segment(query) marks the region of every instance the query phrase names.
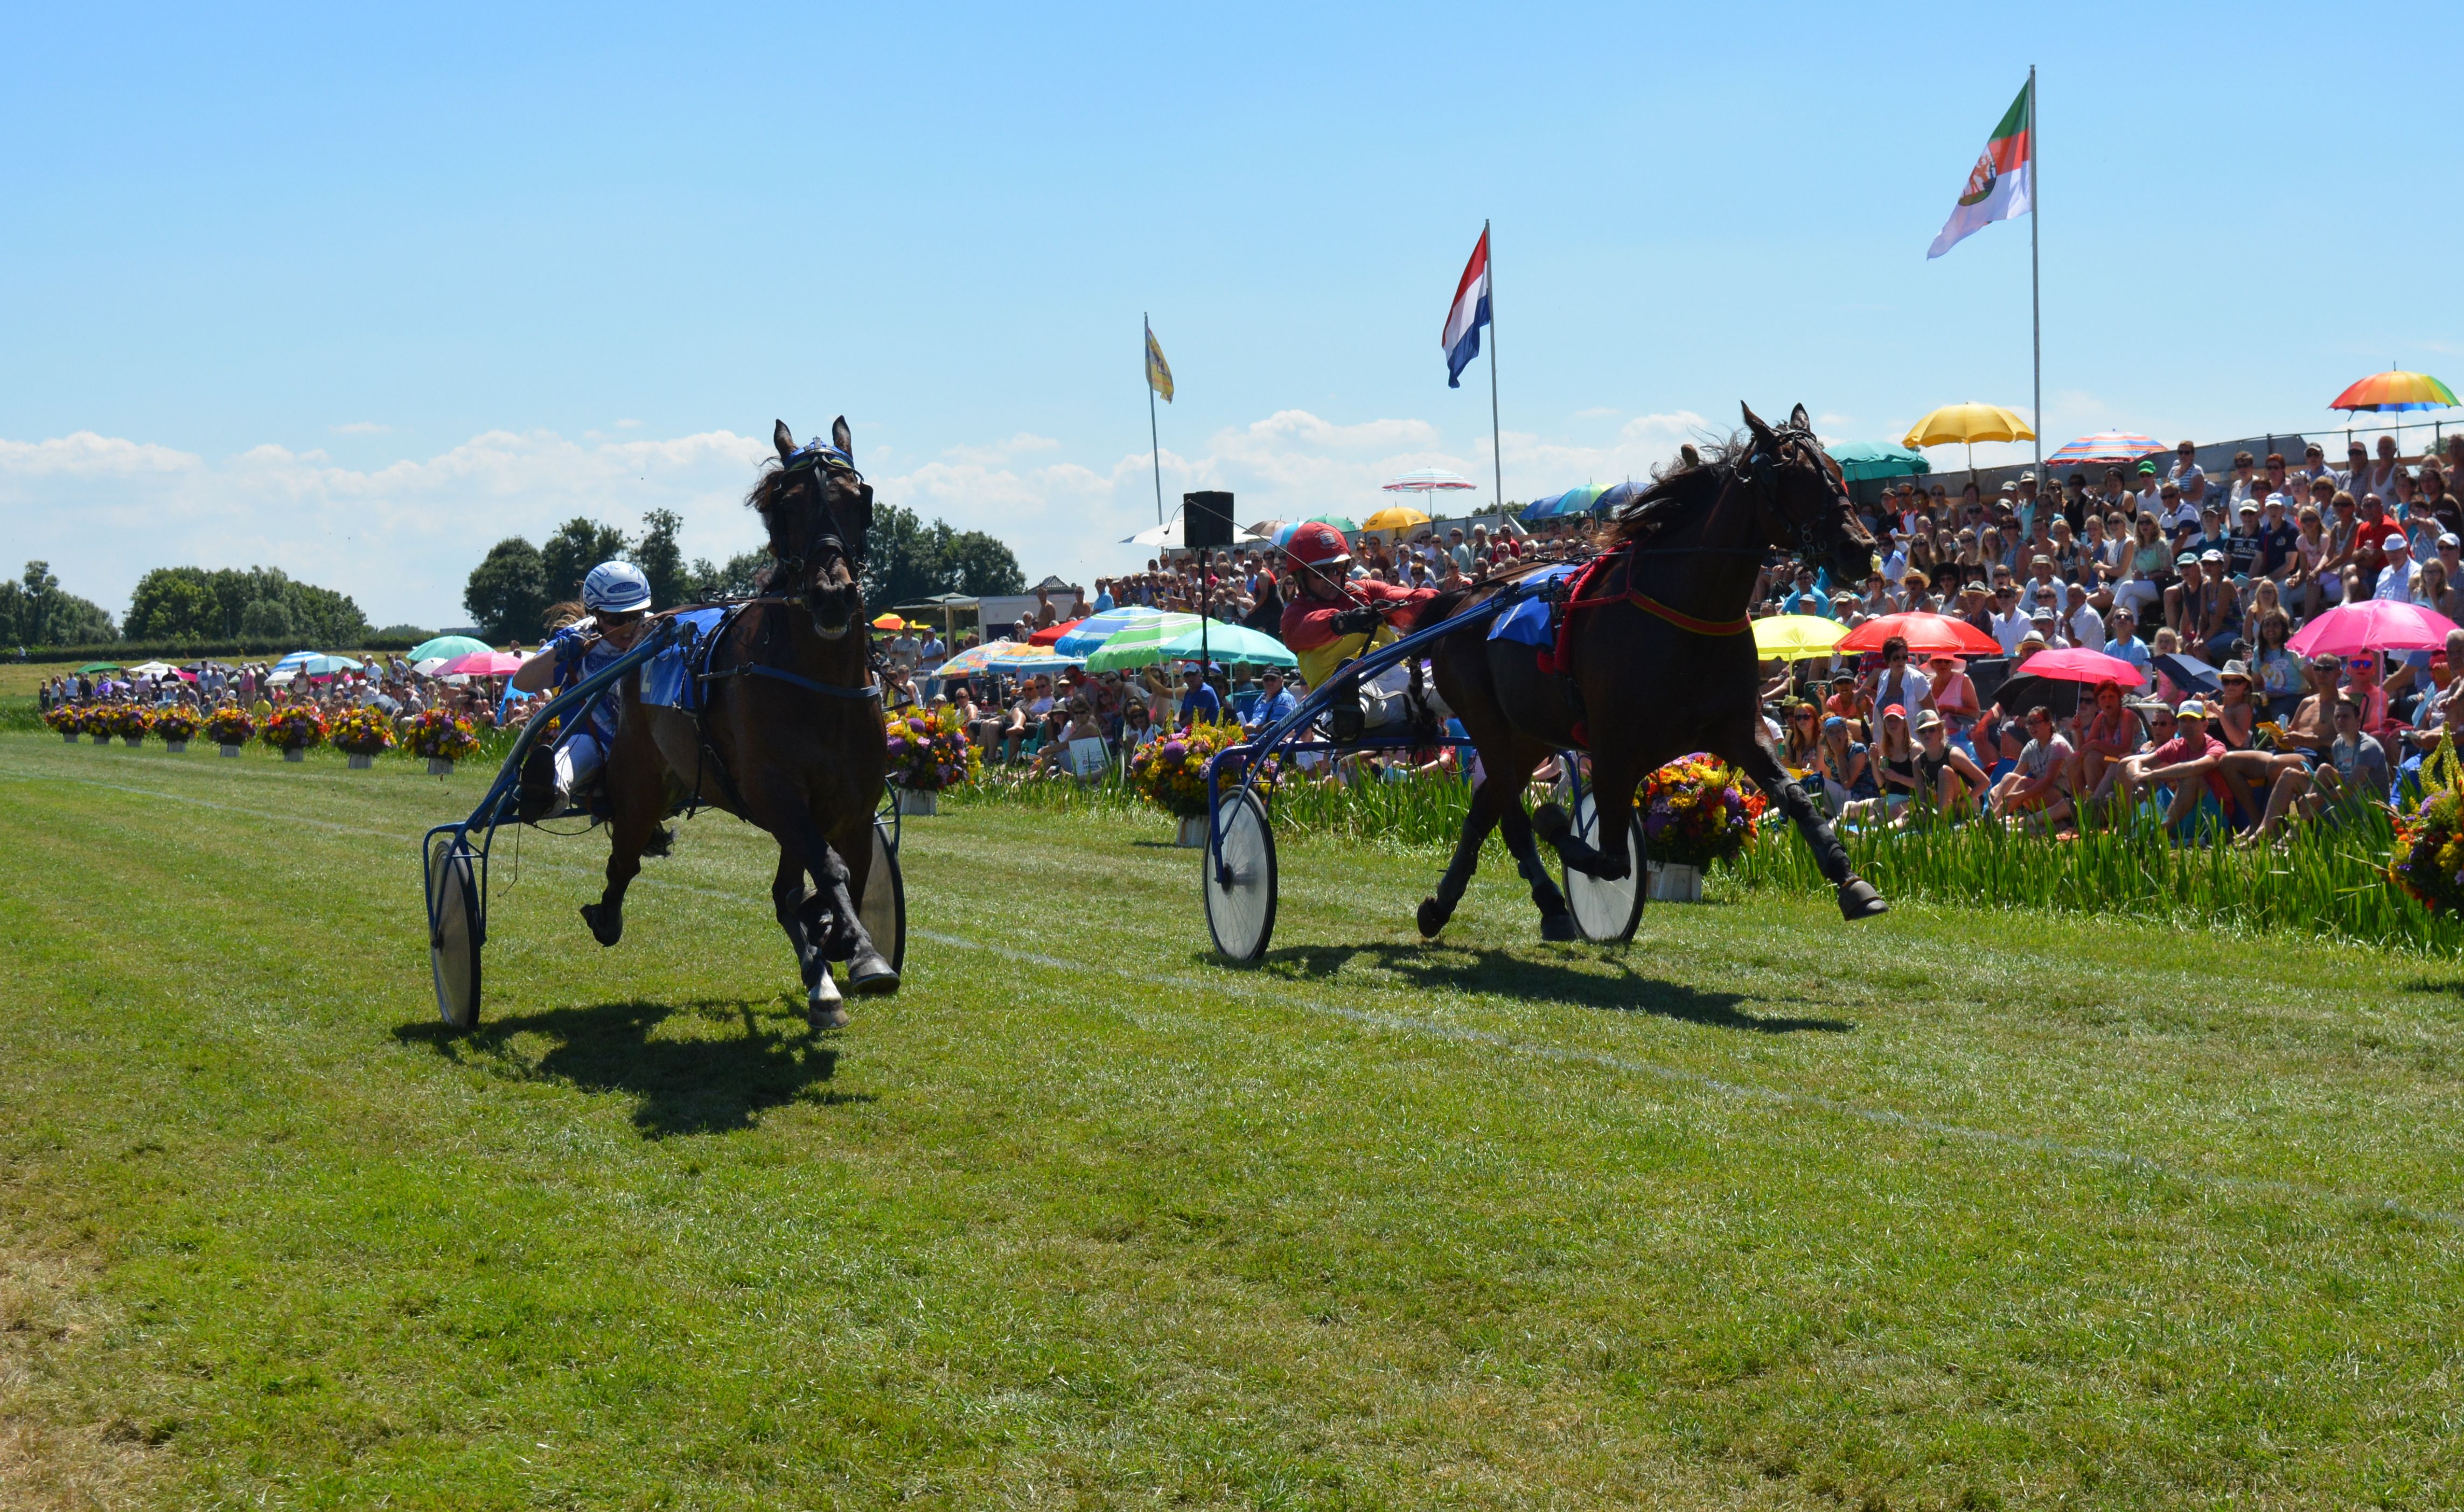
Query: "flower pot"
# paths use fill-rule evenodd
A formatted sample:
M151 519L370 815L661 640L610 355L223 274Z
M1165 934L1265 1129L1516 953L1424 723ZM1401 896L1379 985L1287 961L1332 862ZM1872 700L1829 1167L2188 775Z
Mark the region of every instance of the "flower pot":
M349 770L367 770L372 768L374 761L374 755L363 754L347 754L347 765Z
M134 748L139 747L144 738L141 735L122 735L122 740L127 747Z
M283 759L288 762L304 762L305 756L305 749L300 747L288 747L283 750Z
M441 778L452 776L455 765L454 761L444 757L430 756L426 759L426 768L429 775Z
M1177 847L1195 848L1203 848L1207 844L1209 836L1209 824L1206 816L1201 815L1185 817L1179 820L1175 844Z
M242 755L242 746L235 744L219 744L219 753L222 756L235 758Z
M1654 864L1649 866L1649 900L1677 903L1700 903L1702 899L1703 870L1698 866L1675 864Z
M106 733L101 734L96 734L91 736L92 741L96 746L106 747L111 743L111 736Z
M893 789L897 813L903 817L934 816L937 814L937 791L924 791L897 787Z
M177 755L185 754L189 742L185 739L166 739L165 743L166 751L170 754Z
M77 731L64 731L63 735L66 742L72 745L77 744L80 736Z

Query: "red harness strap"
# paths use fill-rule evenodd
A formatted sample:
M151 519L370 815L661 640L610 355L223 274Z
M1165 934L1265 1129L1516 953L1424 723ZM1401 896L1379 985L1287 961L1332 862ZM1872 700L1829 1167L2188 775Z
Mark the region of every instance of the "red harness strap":
M1705 621L1666 604L1632 587L1632 561L1629 548L1595 558L1574 579L1559 619L1553 648L1544 648L1537 653L1537 669L1544 675L1573 675L1572 632L1574 610L1627 602L1681 629L1704 636L1728 636L1751 632L1750 620L1743 616L1727 621ZM1626 590L1588 598L1585 593L1617 563L1622 563L1626 571ZM1588 749L1587 722L1576 722L1572 732L1578 746Z

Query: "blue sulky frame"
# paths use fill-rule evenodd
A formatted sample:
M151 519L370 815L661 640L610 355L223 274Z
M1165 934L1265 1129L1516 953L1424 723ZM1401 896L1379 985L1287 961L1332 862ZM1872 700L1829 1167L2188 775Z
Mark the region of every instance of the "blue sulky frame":
M1309 752L1352 753L1422 748L1434 742L1406 734L1374 734L1344 745L1309 734L1336 702L1373 678L1418 656L1438 640L1491 622L1510 607L1533 596L1517 585L1434 625L1419 628L1346 665L1288 714L1249 740L1225 748L1206 768L1207 839L1204 863L1210 931L1220 953L1243 964L1260 959L1272 931L1274 878L1270 836L1262 839L1266 850L1263 878L1243 877L1226 853L1227 815L1238 816L1254 804L1257 815L1265 815L1265 799L1256 793L1256 776L1265 760ZM1238 888L1265 888L1263 917L1243 925L1254 931L1253 936L1226 940L1210 905ZM1631 880L1601 907L1577 908L1578 919L1590 932L1588 918L1609 918L1605 931L1592 937L1612 938L1630 933L1639 911L1639 896ZM1577 773L1576 753L1567 753L1563 763L1577 833L1589 841L1594 822ZM1439 734L1434 743L1462 749L1472 744L1467 738ZM1635 902L1620 930L1614 921L1630 892ZM1239 773L1238 787L1227 799L1221 784L1231 772ZM1570 892L1579 884L1569 874Z

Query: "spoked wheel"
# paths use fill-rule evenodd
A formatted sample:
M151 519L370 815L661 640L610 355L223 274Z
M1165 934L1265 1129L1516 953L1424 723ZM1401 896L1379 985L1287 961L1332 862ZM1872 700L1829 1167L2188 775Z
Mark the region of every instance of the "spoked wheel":
M864 893L857 906L858 916L876 948L895 971L903 972L906 921L903 882L890 822L876 817L872 831L872 857Z
M1218 952L1236 964L1253 964L1264 956L1272 933L1277 903L1277 863L1270 826L1263 800L1255 793L1236 791L1218 800L1217 819L1204 860L1202 888L1209 930Z
M466 844L449 835L434 842L429 863L429 927L433 980L440 1018L451 1030L466 1031L477 1025L481 1006L481 949L484 934L482 908L474 874L473 853Z
M1630 814L1626 841L1630 865L1627 876L1615 882L1596 880L1572 867L1561 866L1564 887L1573 921L1584 939L1598 943L1622 943L1630 939L1639 923L1646 896L1645 839L1639 813ZM1600 850L1608 849L1599 837L1600 825L1593 793L1584 791L1572 812L1572 835Z

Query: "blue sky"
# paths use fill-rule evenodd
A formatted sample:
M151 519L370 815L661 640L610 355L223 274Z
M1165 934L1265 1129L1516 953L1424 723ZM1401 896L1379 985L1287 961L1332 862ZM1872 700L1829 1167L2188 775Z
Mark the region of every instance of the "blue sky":
M2312 7L1463 10L1423 6L1133 10L424 11L414 16L19 8L0 47L1 537L115 611L152 565L265 561L353 593L375 620L457 623L460 581L491 540L586 512L628 526L654 505L684 512L690 549L717 557L754 542L739 498L775 416L810 434L845 411L882 497L1008 538L1028 571L1087 579L1143 559L1116 540L1154 519L1137 322L1150 310L1181 388L1163 415L1166 488L1232 487L1243 518L1376 507L1381 478L1424 464L1489 473L1486 382L1446 389L1437 332L1482 219L1495 220L1507 491L1514 498L1640 471L1694 428L1804 401L1837 439L1891 438L1939 402L2029 403L2026 222L1992 227L1932 264L1923 253L2031 61L2039 65L2048 445L2107 425L2204 438L2335 423L2325 400L2391 360L2464 382L2464 326L2434 271L2453 265L2464 192L2436 167L2464 11L2390 6L2345 24Z

